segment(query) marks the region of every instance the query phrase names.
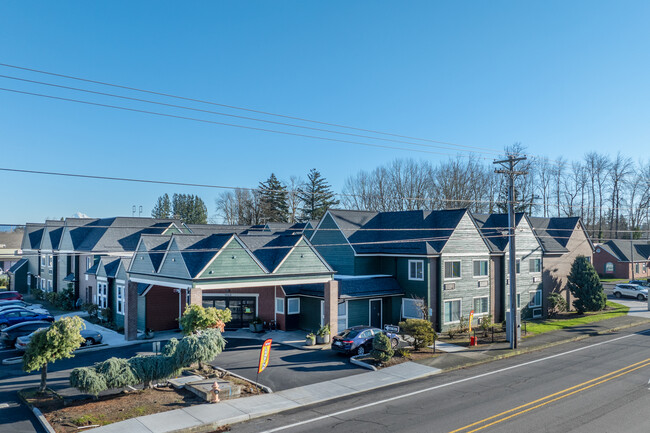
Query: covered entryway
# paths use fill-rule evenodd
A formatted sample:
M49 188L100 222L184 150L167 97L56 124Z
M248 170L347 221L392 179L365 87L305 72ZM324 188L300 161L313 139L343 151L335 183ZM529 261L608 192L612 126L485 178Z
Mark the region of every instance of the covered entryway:
M204 294L202 303L204 307L214 307L218 309L222 309L229 308L232 315L232 320L227 324L226 329L233 329L247 327L254 318L257 317L257 298L244 296L228 296L208 294Z

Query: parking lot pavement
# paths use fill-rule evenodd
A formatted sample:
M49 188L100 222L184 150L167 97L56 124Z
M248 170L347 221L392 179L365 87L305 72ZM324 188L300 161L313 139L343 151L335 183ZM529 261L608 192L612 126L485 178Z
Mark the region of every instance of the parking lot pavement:
M650 311L648 311L648 301L640 301L636 299L630 298L617 298L610 294L608 294L608 300L611 300L615 302L626 306L630 309L628 313L629 316L634 316L639 317L650 318Z

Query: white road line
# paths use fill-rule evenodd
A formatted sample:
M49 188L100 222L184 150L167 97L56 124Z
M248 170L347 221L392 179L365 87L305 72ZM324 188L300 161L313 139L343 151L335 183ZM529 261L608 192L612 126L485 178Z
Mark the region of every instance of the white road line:
M650 333L650 330L646 331L627 335L610 340L575 349L557 354L492 371L466 378L435 386L374 402L326 415L264 431L261 433L272 433L331 418L348 413L406 398L465 382L470 381L526 366L563 356L624 339L638 335Z

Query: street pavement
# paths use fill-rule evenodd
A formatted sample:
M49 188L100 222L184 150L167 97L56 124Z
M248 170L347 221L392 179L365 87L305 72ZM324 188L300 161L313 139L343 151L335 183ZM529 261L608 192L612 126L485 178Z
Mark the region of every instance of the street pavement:
M494 432L648 432L650 424L645 413L650 402L648 383L650 376L650 327L646 324L611 334L599 335L568 345L559 345L547 349L422 379L275 415L232 426L232 432L327 432L332 431L357 433L361 431L386 432L467 432L471 431Z

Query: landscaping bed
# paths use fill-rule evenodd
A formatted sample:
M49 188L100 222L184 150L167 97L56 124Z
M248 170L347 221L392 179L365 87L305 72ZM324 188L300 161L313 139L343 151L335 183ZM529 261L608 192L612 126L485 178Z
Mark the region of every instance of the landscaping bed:
M396 350L394 355L388 362L381 363L376 360L369 354L362 357L355 358L360 361L373 366L379 369L399 364L410 361L415 361L428 358L432 358L440 355L443 352L437 351L434 354L433 349L427 348L418 350L408 349L400 349Z

